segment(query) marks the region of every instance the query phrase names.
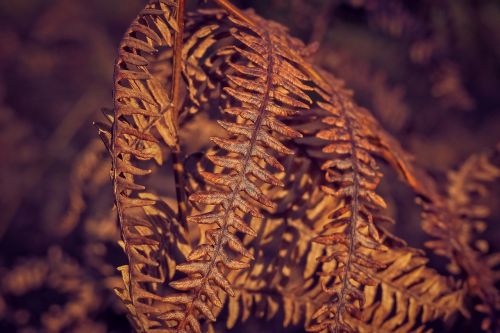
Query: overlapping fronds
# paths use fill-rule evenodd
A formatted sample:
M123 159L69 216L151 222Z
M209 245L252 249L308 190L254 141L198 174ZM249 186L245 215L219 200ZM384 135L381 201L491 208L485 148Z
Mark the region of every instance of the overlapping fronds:
M488 193L486 183L494 181L498 176L498 167L488 161L488 154L474 155L468 159L459 170L450 172L448 191L447 195L425 171L413 163L412 159L393 138L386 134L380 138L387 148L381 157L388 161L418 196L417 201L422 208L422 229L434 238L424 244L435 253L448 258L450 262L447 267L450 272L456 274L462 273L466 275L466 285L469 294L480 299L483 304L476 307L480 312L485 312L489 316L483 322L483 329L487 331L494 331L498 325L498 290L495 286L495 275L492 269L495 264L495 254L488 258L482 255L488 251L488 245L485 241L475 239L475 233L484 230L485 224L484 220L488 215L488 208L483 205L474 203L478 198L483 197Z
M315 275L318 265L317 257L326 249L322 244L313 243L312 239L317 235L313 229L313 225L327 222L322 217L332 201L331 196L326 195L318 186L317 180L321 177L310 177L315 167L306 159L298 157L284 165L297 172L285 176L283 180L284 188L269 192L273 199L281 198L278 207L272 211L271 217L263 220L257 237L248 243L254 250L256 258L249 269L231 276L235 289L235 297L229 297L227 327L231 328L239 321L245 321L252 316L269 320L283 312L283 327L308 324L314 311L325 297L320 284L316 280ZM277 253L270 257L269 253Z
M312 242L313 238L318 235L313 231L328 222L327 213L336 200L322 191L320 185L322 178L317 172L318 166L306 158L297 156L291 161L286 161L285 165L286 169L294 170L294 173L288 174L283 179L284 187L270 192L271 197L279 203L277 207L272 213L270 218L265 220L257 238L250 244L255 250L259 258L266 258L266 252L278 254L267 259L265 273L260 277L270 285L281 285L295 279L295 275L299 275L305 279L314 278L320 262L316 260L323 252L326 247L322 244Z
M223 313L227 313L226 325L229 329L253 316L271 319L283 314L284 326L305 324L311 332L422 332L434 320L445 319L463 308L461 285L447 279L428 267L426 257L392 234L385 200L376 192L382 177L377 158L384 161L425 200L424 210L433 220L423 224L440 227L430 233L444 241L446 220L452 217L455 228L462 227L453 207L440 195L427 175L413 165L412 159L367 110L357 105L343 83L306 60L314 49L289 35L285 26L264 19L250 11L243 12L225 0L214 0L222 9L204 9L188 15L184 30L183 1L155 0L150 2L130 27L122 41L115 71L115 107L112 128L100 128L112 156L114 193L124 248L129 263L121 268L126 287L118 291L138 331L199 333L214 330L212 323ZM177 209L170 209L171 198L165 200L138 182L150 173L163 171L164 161L172 162ZM209 132L215 132L210 141L193 144L181 142L187 125L202 121L207 123L207 129L194 133L201 138ZM470 256L461 263L469 262L477 256ZM455 249L446 245L450 255ZM470 189L459 188L462 194Z
M386 251L368 251L374 260L380 264L379 268L368 267L360 269L360 274L371 280L371 285L363 284L360 288L358 296L363 298L362 308L358 317L350 315L345 316L345 325L357 332L419 332L428 331L426 325L438 319L445 319L459 312L465 313L463 301L464 292L456 282L439 274L427 266L428 260L423 256L422 252L409 247L403 242L398 246L389 247L389 243L394 242L391 235L381 235L381 242L388 246ZM324 290L324 280L321 281L300 298L311 297L313 301L309 305L316 309L313 317L320 323L309 327L318 331L329 331L329 326L324 324L336 319L330 314L334 311L330 293ZM325 271L335 271L338 265L335 259L323 263L328 266ZM324 257L332 256L332 250L329 246ZM314 235L319 236L314 230L310 232ZM337 328L341 332L347 328ZM336 276L328 276L330 280Z
M481 312L488 314L488 318L483 321L483 330L494 332L498 324L498 290L495 286L495 275L492 269L495 256L491 256L491 261L481 254L488 251L488 244L484 241L475 239L473 231L479 231L484 225L483 218L487 217L488 211L484 205L473 204L476 198L483 196L487 192L484 183L494 181L497 177L497 167L492 164L484 154L471 157L458 171L449 173L449 180L448 195L444 195L433 179L423 170L411 162L408 156L395 141L389 142L395 153L387 158L399 161L401 168L397 169L402 177L418 196L417 201L422 208L422 229L434 238L424 244L435 253L450 259L448 270L453 274L465 274L467 291L471 296L478 297L483 304L476 307Z
M467 153L499 139L500 131L500 75L500 39L490 32L500 31L500 1L298 0L191 0L148 0L96 1L70 0L19 0L0 3L0 333L141 333L304 332L338 333L391 332L473 332L500 333L500 229L500 146L460 161ZM97 125L102 141L88 136L90 116L104 123ZM92 115L101 105L104 115Z
M367 271L367 275L376 282L376 286L365 286L364 291L365 302L361 318L353 320L351 325L358 328L358 332L422 332L426 330L425 324L440 318L445 319L458 311L462 310L463 302L462 303L463 293L454 282L438 274L433 270L426 267L427 259L412 249L395 249L375 254L377 260L386 266L374 273Z

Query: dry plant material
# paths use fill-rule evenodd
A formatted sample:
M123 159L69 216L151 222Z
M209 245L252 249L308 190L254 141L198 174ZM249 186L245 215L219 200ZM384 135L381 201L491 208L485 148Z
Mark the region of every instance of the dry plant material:
M482 329L495 332L499 306L492 265L496 257L479 261L471 245L471 230L485 214L472 203L471 192L485 192L476 182L498 178L498 169L484 162L472 173L470 164L452 175L449 196L443 195L425 172L417 168L395 139L383 130L369 111L358 106L342 82L309 61L316 46L307 46L289 35L285 26L264 19L250 11L241 11L226 0L214 0L217 7L184 14L184 0L151 0L132 23L120 43L114 76L114 113L106 113L109 124L99 124L99 131L111 155L113 190L123 247L129 263L119 268L125 285L116 291L128 310L129 317L137 332L212 332L216 321L225 321L228 328L253 316L270 319L282 311L285 325L303 325L312 332L422 332L438 320L448 320L459 313L467 315L464 298L472 295L484 302L476 308L486 315ZM388 216L385 200L376 192L383 175L378 167L382 163L395 170L418 195L424 208L423 229L439 239L428 244L436 253L445 255L468 274L464 283L457 277L442 276L430 267L423 251L412 248L389 231L394 221ZM195 142L198 138L184 135L194 123L201 122L216 133L208 142ZM170 170L175 184L163 184L161 175ZM162 196L172 186L175 198ZM480 251L486 250L485 243L475 242Z
M101 305L98 295L98 286L85 273L78 263L65 255L60 247L50 247L46 257L26 258L18 263L11 269L7 271L5 267L1 267L2 275L0 282L1 303L6 306L1 308L0 315L3 320L15 322L20 328L26 331L62 332L72 328L82 330L88 329L98 333L105 332L103 325L88 320L91 313L96 312ZM52 290L63 297L51 299L49 304L44 304L39 316L33 316L30 308L38 305L34 304L26 304L26 309L12 299L24 297L34 299L43 298L47 290ZM61 299L65 300L61 304Z

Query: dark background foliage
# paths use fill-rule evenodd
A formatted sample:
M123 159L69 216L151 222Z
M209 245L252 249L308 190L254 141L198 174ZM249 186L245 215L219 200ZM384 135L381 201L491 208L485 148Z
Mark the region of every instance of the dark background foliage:
M115 242L118 237L110 212L112 202L105 151L97 141L92 121L100 119L100 107L111 107L112 71L116 48L123 32L145 2L141 0L0 0L0 332L125 332L130 329L110 289L119 283L114 268L125 260ZM357 102L373 111L382 124L440 181L444 181L447 171L456 167L470 154L495 146L500 137L500 2L482 0L432 0L410 1L384 0L243 0L234 2L243 8L253 7L261 16L281 22L290 27L292 34L309 43L319 42L320 46L314 57L321 64L343 78L354 91ZM387 175L382 188L399 223L398 232L413 245L422 246L425 236L419 228L418 213L407 190L399 185L395 176ZM495 190L487 201L493 209L486 236L494 250L499 250L500 228L499 190ZM466 333L468 326L459 319L454 325ZM433 263L436 269L444 271L443 262L436 259ZM99 156L97 160L85 160L85 156Z

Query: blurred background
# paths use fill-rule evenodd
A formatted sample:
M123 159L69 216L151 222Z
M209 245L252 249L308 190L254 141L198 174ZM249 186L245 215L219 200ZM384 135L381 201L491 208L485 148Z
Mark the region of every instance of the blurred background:
M144 0L0 0L0 332L130 332L128 323L111 289L121 282L114 269L126 261L116 243L118 234L114 221L107 155L91 122L101 119L100 108L113 106L111 96L113 63L119 41L126 28L144 4ZM500 2L492 0L431 0L409 1L387 0L242 0L233 2L243 8L251 7L263 17L281 22L290 27L291 33L308 43L319 43L320 47L313 57L317 62L343 79L354 92L356 101L371 110L387 130L397 137L405 148L440 181L446 180L446 172L459 166L470 154L493 148L500 140ZM386 193L395 215L403 217L399 232L414 245L421 245L424 237L418 226L418 213L411 201L402 200L411 196L407 190L397 188ZM500 239L499 189L488 199L493 210L487 236L494 251L500 244L490 241ZM382 190L397 180L389 175ZM188 3L190 9L196 6L195 0ZM461 326L460 331L467 332L467 326Z

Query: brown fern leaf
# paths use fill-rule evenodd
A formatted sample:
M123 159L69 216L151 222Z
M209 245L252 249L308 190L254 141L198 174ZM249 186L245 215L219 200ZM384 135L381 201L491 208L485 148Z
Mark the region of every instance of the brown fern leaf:
M139 198L156 201L156 206L143 206L143 214L136 213L134 217L138 220L147 221L149 225L143 224L135 227L138 236L148 240L147 246L137 247L140 254L154 268L140 267L139 276L130 276L137 270L129 269L129 264L118 268L121 272L124 283L124 288L114 290L126 307L129 313L129 319L137 332L162 332L166 330L164 322L157 316L170 306L162 297L163 292L161 288L164 280L173 277L178 258L184 258L191 252L191 247L187 244L185 230L175 218L174 213L164 200L149 193L141 193ZM134 303L130 287L133 283L137 285L136 294L150 298L147 309L142 303ZM147 278L147 283L138 284L130 279L136 279L140 282ZM125 247L124 241L121 246ZM154 272L154 276L150 277Z
M303 60L310 50L290 35L282 25L264 20L251 12L242 13L225 0L214 0L226 10L199 11L187 24L188 37L183 41L183 25L178 23L180 1L156 0L151 2L134 22L121 43L115 74L115 114L112 130L100 130L112 154L115 197L125 251L130 264L122 269L125 288L117 292L128 307L137 331L201 333L203 326L210 331L229 294L229 326L234 325L239 314L245 319L252 315L273 318L281 307L285 315L285 326L314 318L317 323L308 327L312 332L422 331L428 321L448 316L461 307L461 295L448 286L444 279L425 266L426 260L384 229L384 224L392 221L381 213L386 203L375 191L382 177L374 157L386 159L419 192L429 191L405 154L381 128L368 111L356 106L342 84ZM217 103L225 105L219 123L226 133L211 138L216 148L203 146L206 160L212 161L198 173L183 175L179 159L178 114L182 108L190 113L207 110L204 120L215 115L212 106ZM152 161L162 164L165 155L158 140L163 140L172 152L179 203L177 217L167 205L160 207L157 198L136 182L136 178L147 175ZM324 146L322 154L314 152L306 159L305 176L290 164L284 163L281 155L303 154L302 134ZM197 227L198 246L193 250L185 244L180 245L170 229L180 230L187 210L191 214L186 220ZM160 58L168 63L157 76L150 67L157 49L167 46ZM174 264L179 275L186 275L168 284L176 291L167 295L161 285L167 275L172 279ZM191 207L187 207L179 194L184 176L189 182ZM327 161L322 163L328 185L318 192L320 166L308 167L326 157ZM188 253L187 261L179 265L169 251ZM185 79L186 90L180 93L179 68ZM323 211L335 207L329 223ZM314 125L300 123L311 113ZM438 194L431 197L449 208ZM285 176L285 164L287 172L299 174L296 178ZM277 251L278 255L270 260L266 254ZM319 279L314 275L320 265L322 269ZM321 130L316 133L319 118L322 122ZM276 187L286 185L285 191ZM312 105L317 112L309 112Z
M281 35L274 33L273 27L251 25L229 16L233 28L229 30L237 45L231 47L233 56L229 65L232 72L227 75L229 85L223 89L230 99L229 106L224 109L225 120L218 122L229 134L229 138L215 137L211 140L221 149L221 153L207 156L215 165L224 168L220 173L202 172L203 179L214 186L214 190L192 194L189 198L193 203L216 206L209 212L188 217L192 223L215 225L205 233L207 242L200 245L189 255L188 262L177 266L178 270L186 274L186 278L170 283L172 287L184 293L167 297L171 302L183 306L183 311L170 311L162 317L173 322L177 331L201 332L199 316L215 321L216 308L223 306L218 292L234 296L234 290L226 276L228 270L240 270L248 267L253 255L243 244L236 233L252 236L256 235L255 229L246 224L246 218L263 218L260 209L265 208L271 209L276 206L263 191L263 184L282 185L281 181L269 171L268 166L283 172L283 167L273 154L293 154L292 150L283 145L278 138L299 138L300 134L282 123L277 117L289 117L308 108L311 101L307 94L309 89L304 82L309 77L299 69L302 59L289 49Z
M329 302L319 310L315 317L323 320L308 329L314 332L323 331L327 329L337 332L350 332L354 331L347 321L348 317L358 318L365 299L359 289L363 285L373 285L377 283L365 272L375 269L380 269L385 266L373 259L370 254L374 250L380 248L380 237L376 222L387 220L379 213L386 205L384 201L375 191L381 177L373 155L382 149L373 138L376 138L376 133L372 133L369 124L373 123L373 118L364 110L355 105L346 91L337 83L330 79L333 89L331 96L326 102L318 102L318 106L329 113L322 121L330 127L317 133L317 137L330 143L322 150L331 157L322 167L326 172L326 179L331 185L323 190L342 201L332 214L332 220L314 241L333 247L333 254L319 258L323 261L335 260L338 264L334 270L323 272L325 276L324 289L330 296ZM326 281L333 285L327 287ZM329 313L325 318L325 310Z
M399 328L401 332L415 329L417 313L409 313L407 318L385 318L389 313L381 314L375 326L369 324L370 319L364 318L366 312L362 311L366 296L360 291L384 285L375 273L384 271L389 262L381 260L389 250L392 254L389 244L382 244L381 234L401 244L401 241L387 233L382 225L392 221L380 213L385 206L385 201L374 192L381 178L375 157L384 158L414 186L420 188L425 188L425 182L418 181L420 174L413 173L415 169L407 155L392 137L385 132L367 110L358 107L353 103L349 92L344 89L342 83L332 78L326 73L321 73L332 88L318 92L327 102L317 102L320 108L331 113L322 119L330 128L318 132L316 137L332 142L322 150L332 157L322 166L326 171L326 180L332 184L324 190L342 201L332 214L333 221L324 229L316 240L333 248L333 254L321 257L321 261L332 261L337 264L328 270L323 269L325 292L331 296L330 300L320 308L315 315L319 323L310 327L311 331L355 332L356 330L367 331L384 331L385 327ZM430 319L423 316L421 324ZM461 303L456 299L456 309ZM429 274L429 279L435 275ZM446 289L440 290L446 294Z
M402 247L389 248L389 244L394 244L394 236L382 234L383 243L388 246L387 251L366 251L377 261L385 266L380 269L362 269L366 275L374 281L375 285L361 287L365 303L359 319L347 315L346 321L356 332L421 332L426 330L426 323L439 319L445 319L458 311L463 311L463 291L450 280L439 275L433 270L426 267L427 260L419 251L409 248L401 241ZM273 284L273 280L281 281L275 278L269 279L267 274L258 273L266 270L262 264L254 269L238 290L237 297L229 300L230 318L238 317L237 311L244 319L253 313L268 315L268 310L274 315L276 305L283 309L285 317L284 326L292 322L296 325L303 321L307 326L312 314L312 309L321 307L330 296L319 283L313 284L308 280L302 281L301 276L289 272L295 268L291 266L279 273L284 277L290 277L285 285ZM301 243L306 239L313 239L320 236L300 219L292 225L300 233L300 238L287 243L293 249L295 244ZM325 263L331 266L324 270L335 270L338 264L333 259ZM327 249L325 257L333 255L331 247ZM281 296L275 295L276 290L280 292ZM287 238L287 233L282 237ZM323 314L328 317L328 312ZM314 250L308 250L314 254ZM324 305L323 310L328 308Z
M154 292L155 284L162 283L165 276L164 268L152 252L159 244L155 225L140 212L141 208L147 209L156 203L151 197L141 196L145 191L145 187L137 183L135 178L149 174L151 170L143 169L144 161L155 161L161 164L163 160L163 154L153 128L168 146L174 147L176 143L174 112L167 88L164 82L150 73L149 63L154 60L154 53L161 47L174 47L174 35L178 28L176 17L180 15L177 1L167 0L152 0L135 19L125 34L119 46L119 55L115 63L114 84L114 113L112 129L101 128L101 136L106 140L112 156L112 168L113 188L124 249L129 261L128 265L121 268L126 288L118 293L134 312L134 318L140 331L149 331L153 327L160 326L159 322L150 317L159 310L152 304L161 301L161 297Z
M370 253L375 259L387 267L376 270L365 270L364 274L374 281L374 285L365 285L360 292L365 302L359 317L347 316L345 319L351 330L358 332L396 332L401 333L426 331L426 324L438 319L445 319L458 311L463 311L463 291L451 281L425 266L427 259L411 248L398 248L382 252ZM335 319L329 318L331 304L326 303L314 315L323 318L322 322ZM323 327L324 332L329 328Z

